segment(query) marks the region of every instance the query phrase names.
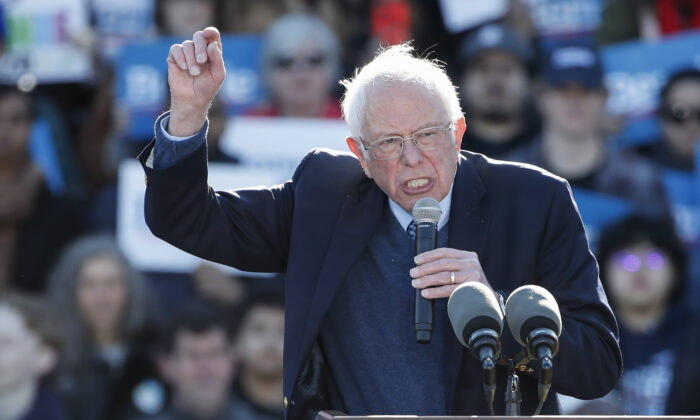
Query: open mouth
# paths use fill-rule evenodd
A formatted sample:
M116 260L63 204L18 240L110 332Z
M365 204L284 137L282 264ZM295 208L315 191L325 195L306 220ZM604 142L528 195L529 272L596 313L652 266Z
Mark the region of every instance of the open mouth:
M425 178L410 180L406 182L406 186L411 189L419 188L428 184L429 180Z

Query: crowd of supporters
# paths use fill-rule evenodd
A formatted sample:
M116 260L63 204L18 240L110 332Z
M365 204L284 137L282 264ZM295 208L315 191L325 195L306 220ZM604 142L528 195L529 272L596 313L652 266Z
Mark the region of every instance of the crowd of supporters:
M240 118L341 120L339 79L349 76L382 46L411 41L420 53L443 62L458 90L468 127L461 147L494 158L536 165L569 180L598 260L602 283L617 317L625 366L622 380L611 394L593 403L563 399L565 412L583 414L700 414L700 400L678 397L700 385L700 362L692 355L700 344L700 312L690 304L700 293L700 179L696 166L700 136L700 42L693 51L679 51L679 64L660 75L654 109L644 117L656 127L652 138L637 140L622 135L630 121L610 109L611 92L605 58L621 45L654 43L700 35L700 0L577 0L595 15L588 23L571 31L549 29L540 19L545 6L566 8L561 1L503 0L501 12L482 13L483 2L396 0L155 0L134 2L77 1L87 24L67 41L87 58L90 70L83 76L64 79L33 74L31 65L20 73L4 72L12 58L41 47L39 36L19 39L24 32L39 33L43 14L21 2L1 2L0 93L0 420L282 419L282 349L284 326L283 272L268 278L232 273L204 261L188 272L144 269L129 258L121 240L118 212L129 205L119 193L119 165L134 158L151 137L133 133L134 114L120 102L120 64L136 44L166 39L180 42L206 26L217 26L224 35L256 40L261 93L254 102L238 108L219 96L209 114L208 149L211 162L240 166L246 162L223 145L224 133ZM240 84L224 88L234 97ZM464 16L463 25L453 23L453 15ZM480 18L469 18L470 6Z

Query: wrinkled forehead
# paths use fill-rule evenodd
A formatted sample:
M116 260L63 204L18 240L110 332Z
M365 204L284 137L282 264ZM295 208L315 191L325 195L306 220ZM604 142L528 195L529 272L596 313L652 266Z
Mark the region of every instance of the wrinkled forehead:
M363 135L381 134L374 132L387 130L408 133L429 125L440 125L449 121L450 116L444 103L436 91L415 82L407 81L379 81L367 86L364 108Z

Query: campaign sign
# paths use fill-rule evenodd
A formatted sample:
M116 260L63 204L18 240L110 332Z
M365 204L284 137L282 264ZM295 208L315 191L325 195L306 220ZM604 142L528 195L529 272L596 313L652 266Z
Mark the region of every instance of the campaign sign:
M600 23L603 5L603 0L522 0L529 6L531 15L538 33L545 41L549 38L556 38L589 35L597 30Z
M32 82L47 83L81 82L91 77L93 71L91 57L88 50L77 45L74 40L89 31L89 22L84 0L14 0L1 2L3 22L5 31L4 53L0 56L0 82L14 84L24 75L30 75Z
M627 118L627 124L617 139L622 145L632 145L655 141L661 136L659 126L655 116L660 92L669 77L676 71L691 67L700 68L700 31L693 31L665 38L655 43L635 41L607 46L601 49L602 59L605 71L605 83L609 91L607 107L612 114L623 115Z
M92 0L91 9L94 21L93 26L99 38L101 55L113 61L121 46L127 43L154 34L156 30L155 23L155 0L121 0L116 2L112 0Z
M690 247L697 244L700 227L700 209L698 206L698 194L695 179L693 175L685 172L670 170L664 170L662 173L662 180L669 200L677 234L683 243Z
M120 247L130 262L139 270L154 272L189 273L205 261L182 251L154 236L147 227L144 217L144 196L146 188L143 169L137 160L123 161L119 169L117 223L117 240ZM242 167L230 164L209 163L208 183L217 190L265 185L273 185L283 181L281 174L273 171ZM240 274L241 272L219 264L214 265L229 273ZM266 275L259 273L246 273L246 275L255 276Z
M172 44L182 42L182 39L160 38L160 39L127 44L118 53L116 61L116 103L119 110L127 117L128 125L125 130L129 139L143 141L153 137L153 125L156 118L166 107L168 100L167 67L166 59ZM222 38L224 59L226 64L227 76L219 95L229 113L239 113L262 100L263 89L260 77L260 53L261 41L258 36L246 35L224 35Z
M281 170L287 177L291 177L296 167L303 158L311 149L319 147L341 151L348 151L345 140L350 134L344 121L336 119L239 116L230 118L221 139L221 149L227 154L238 157L243 165Z
M464 0L439 0L444 26L452 33L458 33L490 21L503 17L507 10L507 2L504 0L470 0L469 7L464 7Z

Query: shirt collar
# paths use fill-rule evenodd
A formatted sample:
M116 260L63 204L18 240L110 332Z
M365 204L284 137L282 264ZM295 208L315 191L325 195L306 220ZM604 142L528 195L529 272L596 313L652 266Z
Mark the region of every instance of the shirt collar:
M413 220L413 216L390 198L388 198L390 208L395 218L401 225L404 230L406 230L408 226ZM452 194L454 184L453 182L447 195L439 203L442 213L438 225L438 230L448 223L449 218Z

